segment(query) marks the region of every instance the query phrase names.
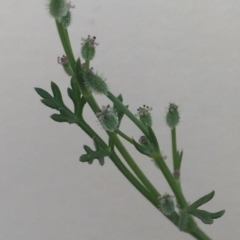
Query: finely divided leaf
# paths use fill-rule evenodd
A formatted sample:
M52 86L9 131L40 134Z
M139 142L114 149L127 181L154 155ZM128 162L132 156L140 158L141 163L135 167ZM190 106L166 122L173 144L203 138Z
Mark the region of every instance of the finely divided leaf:
M202 197L193 203L188 207L189 210L194 209L195 209L211 200L214 196L215 192L213 190L212 192Z

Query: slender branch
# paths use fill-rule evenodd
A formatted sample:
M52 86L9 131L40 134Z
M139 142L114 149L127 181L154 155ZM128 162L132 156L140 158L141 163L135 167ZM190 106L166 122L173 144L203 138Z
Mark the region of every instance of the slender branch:
M132 144L134 144L132 139L122 132L121 130L117 129L118 130L114 130L116 131L114 132L118 134L127 141Z
M114 151L113 152L110 156L110 157L113 162L123 174L142 194L157 208L158 208L159 203L157 200L157 198L154 198L150 193L136 178L125 166L119 158Z
M195 238L199 240L212 240L208 235L204 233L201 229L197 227L194 231L188 233L191 235Z
M149 191L153 193L156 198L160 196L160 194L151 183L144 174L135 162L124 146L119 139L115 133L110 133L109 131L109 135L113 141L115 145L128 164L137 176L141 181L147 188Z
M149 191L139 182L136 178L125 166L121 161L117 155L114 151L112 151L109 157L126 178L138 189L140 193L144 196L157 208L158 208L159 203L157 200L157 198L153 197ZM79 118L79 124L78 124L92 139L93 137L97 138L101 145L106 148L108 147L104 141L98 135L84 120L82 117L80 120Z
M64 32L66 40L67 40L69 48L71 52L71 55L74 56L73 53L73 52L70 40L68 33L68 32L67 28L64 28ZM74 60L74 57L73 58Z
M179 163L178 165L178 157L177 146L176 133L176 129L175 127L171 129L171 134L172 148L173 164L174 171L175 170L179 170L178 167Z
M65 29L64 28L61 23L59 23L56 19L56 24L60 39L66 55L67 55L69 61L72 68L73 69L75 69L75 66L76 62L72 52L72 50L69 44L70 44L70 41L69 41L67 36L66 35L67 30Z
M125 115L131 120L132 120L133 124L134 122L136 126L142 131L145 136L148 136L149 134L147 130L144 125L140 122L138 118L136 118L134 114L132 114L127 107L123 105L121 101L119 101L119 99L114 96L110 91L108 91L107 96L122 112L124 112Z
M168 183L172 190L176 198L180 208L184 208L187 206L187 202L182 192L179 188L178 185L175 180L173 176L165 162L162 157L163 156L159 156L154 158L156 162L163 174Z

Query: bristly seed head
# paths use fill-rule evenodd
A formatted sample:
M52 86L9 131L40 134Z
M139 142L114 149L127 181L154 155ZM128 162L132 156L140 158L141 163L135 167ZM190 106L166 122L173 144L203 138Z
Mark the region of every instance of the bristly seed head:
M119 121L118 122L118 117L116 112L113 108L108 105L106 106L102 106L102 110L96 113L96 115L99 121L105 130L108 131L113 132L117 129Z
M173 103L170 103L169 106L168 111L166 116L166 120L167 124L171 129L175 128L178 124L180 120L180 114L179 116L178 106Z
M76 7L73 5L71 5L71 2L67 2L66 0L50 0L49 3L48 8L49 6L49 11L50 15L56 19L57 21L61 22L62 18L66 16L68 13L70 9Z
M163 196L158 198L160 204L159 208L165 215L170 216L174 211L175 206L174 205L173 197L168 194L166 194Z
M81 51L82 56L86 61L90 61L94 58L95 54L95 50L96 52L95 47L99 44L96 42L96 38L95 36L91 37L89 34L87 38L82 38L82 41L81 46L82 44Z
M102 75L98 74L98 72L94 72L93 69L92 67L89 71L84 74L84 83L87 89L96 94L102 94L107 95L108 91L108 85L107 85L105 77Z
M151 128L152 124L152 120L151 116L150 111L152 111L152 107L151 107L144 105L142 106L144 107L140 107L136 110L139 112L135 115L139 117L139 119L142 123L143 124L146 126L150 126Z

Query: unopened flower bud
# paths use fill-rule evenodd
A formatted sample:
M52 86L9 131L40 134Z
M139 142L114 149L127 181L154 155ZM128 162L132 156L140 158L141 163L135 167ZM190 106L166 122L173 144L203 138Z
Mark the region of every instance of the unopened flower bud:
M147 145L149 142L146 136L141 136L139 139L139 143L143 145Z
M145 105L142 105L144 106L137 109L138 111L139 112L135 115L138 116L140 121L141 121L144 126L150 126L151 128L152 124L152 120L150 112L152 109L153 108Z
M117 128L119 123L117 114L113 108L108 105L107 107L103 106L101 111L100 109L100 111L96 113L96 115L101 124L106 131L114 132Z
M158 199L160 203L160 209L165 215L170 216L174 211L174 202L172 198L174 198L168 194L166 194L162 197L158 197L160 198Z
M180 177L180 171L178 170L174 170L173 175L176 179L179 179Z
M108 86L107 86L105 78L104 79L103 75L99 75L96 71L96 73L93 72L93 69L91 69L86 73L85 74L84 79L84 83L87 88L91 91L97 94L103 94L107 95L108 90Z
M58 57L58 63L62 65L64 69L64 71L68 74L66 75L73 76L74 74L74 73L68 60L67 56L63 55L62 57Z
M65 28L69 27L69 26L71 22L71 13L69 10L66 15L62 17L60 21Z
M87 61L88 61L92 60L95 55L95 47L99 44L95 42L96 38L95 36L91 37L89 34L87 38L82 38L82 41L81 45L82 45L81 51L83 58Z
M75 7L73 6L72 6L70 2L68 2L65 0L50 0L49 5L49 9L50 15L60 22L63 17L66 16L69 11L69 9Z
M175 128L179 122L180 118L178 110L178 106L172 103L170 103L168 111L166 117L166 121L169 127L171 128Z

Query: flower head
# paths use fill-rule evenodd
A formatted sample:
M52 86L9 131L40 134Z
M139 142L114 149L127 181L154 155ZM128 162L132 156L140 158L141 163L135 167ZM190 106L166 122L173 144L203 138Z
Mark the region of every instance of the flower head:
M178 110L178 106L173 103L170 103L166 117L166 120L167 124L170 128L174 128L178 125L180 118Z
M152 120L151 116L150 111L152 111L152 107L151 107L144 105L142 106L144 107L140 107L136 110L138 110L138 113L135 115L138 116L140 121L146 126L150 126L151 128L152 124Z
M68 57L64 55L62 57L58 57L57 60L59 64L64 65L68 64L69 62Z
M64 69L64 71L68 74L66 75L73 76L74 74L74 73L70 64L67 56L63 55L62 57L58 57L57 59L58 63L62 65Z
M158 199L160 203L159 209L166 215L169 216L174 212L174 204L173 197L168 194L166 194L163 196L158 198Z
M92 60L95 55L95 48L99 43L95 42L96 38L95 36L91 37L89 34L87 38L82 38L82 42L81 44L82 46L81 51L83 58L87 61L88 61Z
M74 8L76 6L71 5L71 2L67 2L66 0L50 0L49 5L48 4L50 15L60 22L62 18L66 16L68 13L70 9L70 8Z
M102 110L96 113L96 115L99 121L105 130L108 131L113 132L117 129L119 121L118 122L118 117L116 112L113 108L108 105L106 106L102 106Z

